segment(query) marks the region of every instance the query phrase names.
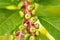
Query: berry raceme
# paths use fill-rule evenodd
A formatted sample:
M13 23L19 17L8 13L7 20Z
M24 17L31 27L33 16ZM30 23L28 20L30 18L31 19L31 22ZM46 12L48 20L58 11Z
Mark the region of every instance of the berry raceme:
M34 3L34 0L24 0L22 1L18 4L18 7L21 10L19 11L20 16L23 18L23 21L22 24L19 26L18 31L19 31L19 33L16 32L14 34L15 37L17 35L17 37L19 37L18 40L21 40L21 38L25 38L27 40L29 38L29 40L35 40L35 38L36 36L39 36L39 31L38 30L39 29L39 24L34 24L38 19L37 16L35 16L35 10L37 9L35 8L36 4ZM22 10L22 9L24 9ZM22 32L21 31L22 31ZM18 35L17 34L18 34ZM23 36L23 37L22 37Z

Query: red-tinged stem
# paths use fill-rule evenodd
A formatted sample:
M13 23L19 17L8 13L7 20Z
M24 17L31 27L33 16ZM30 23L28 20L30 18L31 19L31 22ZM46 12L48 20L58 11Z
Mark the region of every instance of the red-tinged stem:
M23 34L21 30L20 33L18 37L18 40L21 40L22 38L22 34Z

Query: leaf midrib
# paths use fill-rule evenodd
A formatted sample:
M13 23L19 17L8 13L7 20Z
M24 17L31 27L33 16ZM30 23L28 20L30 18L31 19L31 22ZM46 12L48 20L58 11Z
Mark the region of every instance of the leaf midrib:
M51 25L57 30L60 31L58 28L54 27L56 25L53 25L50 21L49 23L46 19L39 17L42 19L47 22Z

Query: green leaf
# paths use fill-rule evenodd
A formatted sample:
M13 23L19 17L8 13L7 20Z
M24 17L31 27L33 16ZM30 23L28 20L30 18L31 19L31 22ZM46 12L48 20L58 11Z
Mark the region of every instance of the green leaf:
M42 24L47 30L56 40L60 40L60 18L56 17L39 17L39 19Z
M12 11L4 9L0 9L0 35L10 34L10 32L12 32L19 24L20 26L20 24L22 20L22 19L19 14L18 11L14 10L16 11Z
M36 15L39 16L53 16L60 17L60 6L44 6L40 5L37 9L36 11Z
M17 0L0 0L0 8L3 8L9 5L16 5L20 2Z
M35 0L35 2L36 2L41 5L41 4L44 5L60 5L60 0Z

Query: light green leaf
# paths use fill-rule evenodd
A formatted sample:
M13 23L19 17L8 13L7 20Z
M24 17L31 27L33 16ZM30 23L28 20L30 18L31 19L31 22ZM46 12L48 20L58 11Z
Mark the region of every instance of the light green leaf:
M9 5L18 5L19 1L20 0L0 0L0 8L3 8Z
M60 40L60 18L56 17L39 17L39 19L42 24L47 30L56 40Z
M12 32L19 24L20 26L20 24L22 20L22 19L19 14L18 11L14 10L16 11L12 11L4 9L0 9L0 35L10 34L10 32Z

